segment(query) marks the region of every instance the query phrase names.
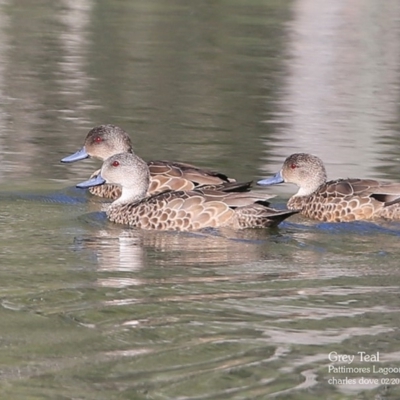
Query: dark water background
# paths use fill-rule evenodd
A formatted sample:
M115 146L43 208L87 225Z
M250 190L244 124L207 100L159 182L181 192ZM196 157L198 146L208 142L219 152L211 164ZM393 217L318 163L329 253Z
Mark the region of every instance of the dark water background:
M399 180L400 3L394 0L382 2L344 1L186 1L2 0L0 10L0 399L400 399L399 285L400 223L325 224L294 217L276 229L235 232L209 231L193 233L143 232L107 223L100 204L73 187L100 166L92 159L71 165L60 164L59 159L79 149L89 128L110 122L130 131L137 153L145 159L180 160L218 169L240 180L257 179L277 171L286 156L297 151L313 152L325 160L330 177L368 177ZM278 194L274 204L281 207L296 188L286 185L257 191ZM335 353L356 356L352 364L344 365L329 358ZM359 352L380 357L378 362L361 359ZM373 370L390 367L399 369L388 375ZM338 373L340 365L351 369Z

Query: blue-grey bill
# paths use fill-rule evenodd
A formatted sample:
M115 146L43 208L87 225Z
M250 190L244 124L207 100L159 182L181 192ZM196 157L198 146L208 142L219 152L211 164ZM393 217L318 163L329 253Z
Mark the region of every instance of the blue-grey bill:
M100 174L88 180L80 183L75 186L78 188L87 188L101 185L105 183L105 180Z
M283 183L284 181L282 177L280 170L277 174L272 177L264 179L257 181L257 185L265 186L279 184L279 183Z
M82 148L73 154L62 159L61 162L66 163L70 163L88 158L89 156L84 147Z

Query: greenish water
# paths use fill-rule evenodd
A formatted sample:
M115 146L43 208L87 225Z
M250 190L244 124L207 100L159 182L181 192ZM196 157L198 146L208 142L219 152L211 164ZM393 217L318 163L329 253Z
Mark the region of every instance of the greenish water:
M296 215L274 230L176 232L145 232L108 223L104 215L105 204L72 187L100 166L93 159L66 166L58 161L80 147L89 128L102 123L115 123L130 132L138 154L147 159L175 159L218 169L240 180L257 179L278 169L286 155L299 150L321 155L332 177L353 176L397 179L399 157L398 64L399 6L393 1L378 9L367 3L354 8L338 1L322 9L305 1L290 2L266 1L204 2L118 1L5 1L0 4L0 315L0 399L396 399L400 398L399 287L399 249L400 223L365 223L333 224L310 222ZM274 203L281 208L294 189L288 185L256 191L279 194ZM339 363L334 356L354 357L352 364ZM380 368L395 368L389 375Z

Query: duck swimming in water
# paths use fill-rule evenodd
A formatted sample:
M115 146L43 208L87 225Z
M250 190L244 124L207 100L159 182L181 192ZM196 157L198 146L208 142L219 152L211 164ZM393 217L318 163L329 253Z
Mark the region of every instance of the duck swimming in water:
M266 200L272 196L262 198L250 192L240 193L229 193L206 189L182 190L175 191L169 190L153 195L148 196L148 188L151 181L151 176L148 164L134 154L125 152L108 158L104 163L99 174L88 181L77 184L78 188L87 188L107 183L120 185L122 189L121 196L110 205L106 213L109 220L117 223L129 225L143 229L188 231L211 227L229 227L235 229L270 227L276 225L298 211L276 210L271 208Z
M325 167L321 159L313 155L304 153L296 153L285 159L282 169L275 176L258 181L257 184L264 186L278 184L283 182L296 184L299 188L298 192L288 200L287 207L291 210L298 210L305 216L319 221L340 222L359 220L372 220L382 218L390 220L400 220L400 183L392 183L369 179L340 179L328 181Z
M151 176L148 194L153 194L168 190L192 190L197 187L201 187L229 192L249 190L252 182L237 183L235 179L229 178L223 174L212 170L200 168L190 164L180 162L164 161L149 161L148 164ZM133 152L132 143L128 134L118 126L108 124L98 126L90 130L85 139L83 147L73 154L62 159L61 162L66 163L70 163L91 157L102 160L103 161L113 155L125 152ZM106 198L115 199L119 197L121 193L120 187L108 184L102 186L90 188L90 192L95 195ZM98 175L99 171L96 171L92 176Z

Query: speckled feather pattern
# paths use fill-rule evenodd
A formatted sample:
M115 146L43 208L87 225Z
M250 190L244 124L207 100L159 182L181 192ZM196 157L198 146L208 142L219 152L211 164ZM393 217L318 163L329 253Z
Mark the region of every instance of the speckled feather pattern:
M323 185L315 192L309 196L294 196L289 200L287 205L290 210L300 210L304 216L321 221L334 222L347 222L357 220L370 220L382 218L393 220L400 219L400 203L389 205L385 204L395 200L396 196L400 201L400 185L381 182L375 180L363 179L343 179L341 180L330 181ZM398 195L392 194L394 188L399 193Z
M189 164L164 161L150 161L148 164L150 172L150 184L148 192L149 195L157 194L167 190L172 190L176 191L180 190L187 191L195 189L197 187L205 187L216 190L229 191L233 191L248 190L252 182L247 182L237 185L235 180L217 172L205 169L199 169ZM114 200L120 197L121 193L121 189L118 185L108 184L96 187L89 188L90 193L100 197ZM90 176L92 177L96 175L100 172L97 171Z
M196 230L208 227L230 227L234 229L275 226L295 212L292 211L280 211L272 209L265 205L253 202L247 205L231 208L229 204L235 201L240 194L233 193L227 194L214 191L210 197L200 191L168 191L145 199L135 204L112 204L107 211L107 215L110 221L143 229L166 230L178 230L183 231Z
M132 148L119 147L120 152L109 157L105 160L100 171L96 171L89 180L76 185L81 188L92 188L90 192L115 199L107 211L107 216L111 221L144 229L169 230L196 230L208 227L230 227L236 229L276 226L282 221L297 212L288 210L273 210L266 200L274 196L268 195L260 196L249 191L252 182L238 183L222 174L211 170L197 168L190 164L162 161L151 161L147 163L133 153ZM84 149L77 152L78 157L86 153L92 156L101 152L103 159L106 153L116 149L119 143L129 143L126 133L120 137L112 135L114 126L93 129L86 138Z
M334 222L345 222L357 220L371 220L383 218L390 220L400 220L400 183L392 183L369 179L340 179L326 182L326 171L322 160L315 156L304 153L295 153L286 159L280 172L272 178L258 182L262 184L274 184L283 182L294 183L299 187L299 191L289 199L287 205L289 209L300 211L304 216L321 221Z
M150 172L151 179L148 194L156 194L168 190L192 190L197 187L207 185L218 190L231 190L229 184L236 182L235 179L230 178L220 172L204 168L199 168L189 163L161 160L147 162ZM104 160L116 154L125 152L129 153L133 153L132 143L128 134L122 129L114 125L107 124L98 126L91 129L86 136L83 148L89 156L97 159ZM90 188L90 193L97 196L110 199L117 199L121 194L121 189L116 185L107 184L96 188ZM92 177L97 173L99 172L95 172Z
M206 189L227 192L242 192L250 190L252 183L251 181L239 183L235 182L227 182L219 184L204 184L196 187L191 181L177 178L173 178L161 176L151 176L150 180L150 184L148 192L149 196L169 190L180 191L178 190L188 191L196 189ZM120 186L112 184L106 184L89 188L89 192L93 195L104 198L114 200L120 197L122 191ZM90 176L92 177L97 175L98 171ZM269 198L274 196L265 196Z
M111 184L105 184L101 186L92 187L88 189L91 194L100 197L114 200L120 197L121 195L121 189L119 186Z

